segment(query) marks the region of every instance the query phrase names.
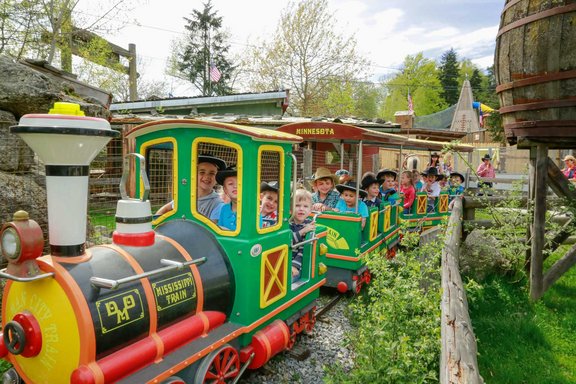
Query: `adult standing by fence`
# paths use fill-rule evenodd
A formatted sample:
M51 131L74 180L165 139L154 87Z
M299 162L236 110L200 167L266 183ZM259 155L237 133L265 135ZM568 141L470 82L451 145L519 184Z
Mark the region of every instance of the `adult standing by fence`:
M482 163L477 168L476 172L479 178L491 178L491 179L495 178L495 170L491 162L491 158L489 154L485 154L482 159ZM492 188L494 183L486 181L482 181L478 180L478 187L480 192L479 195L483 194L482 189Z

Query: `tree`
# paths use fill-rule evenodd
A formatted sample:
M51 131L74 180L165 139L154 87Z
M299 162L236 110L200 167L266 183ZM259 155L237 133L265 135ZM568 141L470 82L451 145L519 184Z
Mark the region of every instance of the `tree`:
M177 58L172 59L174 63L173 74L178 77L188 80L205 96L212 95L223 95L230 94L232 90L229 84L234 68L232 64L226 57L230 46L226 43L227 37L225 33L221 31L223 18L217 15L217 11L213 11L213 4L208 0L202 11L193 10L190 18L184 18L187 22L186 28L188 35L184 42L184 46L181 50L176 52ZM210 72L213 67L220 73L220 77L211 79Z
M385 88L386 98L381 112L381 116L388 120L392 120L394 116L395 112L408 109L408 91L412 98L415 114L420 115L425 115L437 112L447 107L446 103L441 96L441 88L437 73L436 65L434 61L425 58L421 52L413 56L408 55L405 59L400 73L385 82L384 86Z
M298 3L292 2L282 11L281 20L271 41L261 43L249 51L247 61L250 66L248 82L253 90L262 91L289 88L291 93L291 110L304 116L329 113L323 102L334 89L335 84L345 84L360 77L367 66L367 61L358 54L354 36L345 37L337 33L333 14L329 12L327 0L304 0Z
M457 55L453 48L451 48L442 55L439 69L439 75L438 75L442 89L442 97L449 105L453 105L457 103L459 98L460 89L458 80L459 76L459 69Z

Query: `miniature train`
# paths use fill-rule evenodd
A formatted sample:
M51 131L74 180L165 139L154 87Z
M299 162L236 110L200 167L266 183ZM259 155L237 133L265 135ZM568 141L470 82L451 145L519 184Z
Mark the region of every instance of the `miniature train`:
M193 120L162 120L139 125L126 134L134 153L126 157L112 243L85 248L87 191L90 162L115 134L106 120L81 116L81 112L61 104L48 114L25 115L11 130L31 146L46 165L50 254L42 255L44 240L39 226L24 211L15 212L13 220L1 228L2 255L8 260L8 267L0 273L7 282L3 293L0 356L14 365L5 377L30 383L229 383L239 378L246 369L258 369L279 352L292 348L299 333L312 331L315 321L316 300L321 286L332 285L344 290L357 290L371 278L361 259L366 252L391 253L399 238L397 208L385 205L372 211L365 231L360 231L355 215L325 214L318 217L316 230L299 246L305 247L301 275L293 281L290 274L292 237L288 222L299 163L293 152L303 140L301 136L279 131ZM237 175L236 228L221 227L200 211L200 191L205 178L199 172L199 163L208 154L233 167ZM275 182L278 195L277 218L264 227L259 213L261 185ZM172 198L171 208L156 219L151 212Z

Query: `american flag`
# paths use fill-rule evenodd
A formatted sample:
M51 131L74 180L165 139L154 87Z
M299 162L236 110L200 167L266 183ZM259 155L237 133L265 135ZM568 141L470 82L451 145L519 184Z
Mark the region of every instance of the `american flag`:
M210 80L213 82L218 82L220 79L222 75L220 70L212 63L210 66L209 74L210 76Z
M413 101L410 92L408 92L407 101L408 99L408 109L411 114L414 110L413 107Z

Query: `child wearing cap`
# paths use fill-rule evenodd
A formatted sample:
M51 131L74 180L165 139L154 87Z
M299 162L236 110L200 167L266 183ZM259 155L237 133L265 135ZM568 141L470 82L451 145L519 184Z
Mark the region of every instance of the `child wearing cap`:
M216 174L216 182L223 187L223 193L229 198L229 203L221 204L211 212L210 219L224 229L233 231L236 230L237 224L237 201L238 197L237 182L237 169L233 166L220 171Z
M576 179L576 159L575 157L571 155L566 155L563 160L565 164L565 168L562 169L562 173L565 175L568 180L573 181Z
M356 204L358 204L358 212L362 218L362 230L364 227L369 213L367 205L363 201L358 199L356 188L356 182L350 181L345 184L338 184L336 187L340 194L340 198L334 210L337 212L348 213L356 213ZM361 198L365 198L367 195L366 191L360 189L359 192Z
M315 192L312 196L313 205L312 209L316 211L334 210L340 198L340 194L334 189L334 186L337 181L337 176L333 174L327 168L319 167L314 175L313 185Z
M378 172L377 178L381 184L381 193L382 201L388 201L392 205L396 204L400 197L396 189L396 181L397 173L390 169L383 169Z
M456 196L462 196L464 192L464 188L461 184L466 180L462 174L453 171L450 175L450 178L448 190L450 202L449 209L452 209L453 205L453 201L454 201Z
M422 188L421 192L426 192L428 196L427 205L427 212L429 213L435 211L435 207L436 199L439 197L441 190L438 180L439 176L438 169L434 167L429 167L423 174L425 180L425 184Z
M366 204L368 208L375 206L378 207L381 205L380 192L379 183L377 178L375 174L371 172L367 172L362 179L361 185L361 189L366 190L367 195L363 200Z
M307 233L315 231L316 227L314 222L309 217L312 207L312 194L304 189L297 189L294 196L294 200L295 208L292 216L289 221L290 228L293 234L292 239L292 245L300 243L304 241ZM298 280L301 275L303 256L303 246L292 249L292 281Z
M260 228L266 228L272 226L276 224L278 220L278 183L274 181L269 183L267 182L262 182L260 189L260 198L261 202L260 211Z

